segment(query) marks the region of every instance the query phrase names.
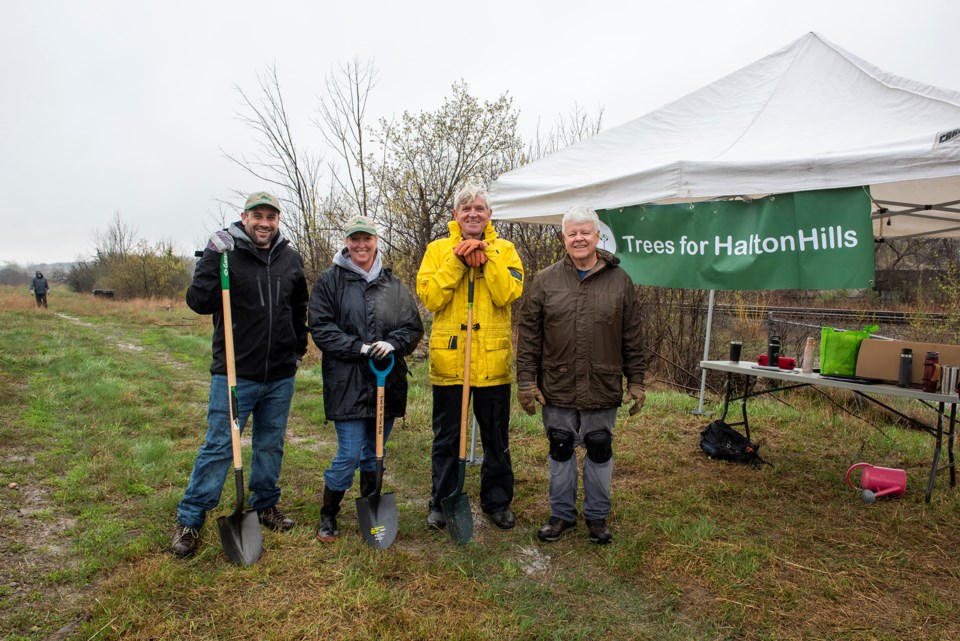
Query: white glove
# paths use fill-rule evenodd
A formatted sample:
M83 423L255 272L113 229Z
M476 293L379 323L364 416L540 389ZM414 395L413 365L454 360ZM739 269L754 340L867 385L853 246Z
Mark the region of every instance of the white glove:
M366 355L371 349L371 345L369 344L362 344L360 351L361 356L362 355Z
M391 344L385 341L378 341L370 346L370 350L373 357L377 359L381 359L386 358L389 354L395 350L395 347Z

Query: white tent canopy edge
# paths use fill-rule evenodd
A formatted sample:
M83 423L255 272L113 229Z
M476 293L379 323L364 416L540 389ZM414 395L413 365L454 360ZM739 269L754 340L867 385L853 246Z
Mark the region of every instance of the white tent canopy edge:
M874 228L876 236L960 235L960 149L960 93L890 74L830 43L819 35L812 32L785 47L657 110L502 175L490 188L494 219L524 222L557 223L565 210L578 204L600 210L650 203L683 202L869 185L875 202Z

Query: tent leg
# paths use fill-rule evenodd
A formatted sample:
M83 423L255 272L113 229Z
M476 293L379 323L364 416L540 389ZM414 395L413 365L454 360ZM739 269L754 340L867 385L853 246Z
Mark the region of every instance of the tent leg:
M703 360L709 360L709 348L710 346L715 290L709 290L708 307L703 356ZM691 413L697 415L704 415L703 409L706 377L707 373L706 370L702 370L698 408Z
M467 460L467 464L472 466L481 465L483 461L483 456L477 457L476 454L477 426L478 427L476 416L472 416L471 438L471 442L469 458Z

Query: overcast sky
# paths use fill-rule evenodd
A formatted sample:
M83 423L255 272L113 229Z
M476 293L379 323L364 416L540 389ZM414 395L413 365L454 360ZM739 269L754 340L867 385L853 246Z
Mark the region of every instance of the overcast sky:
M960 90L960 3L952 0L756 0L581 1L456 3L444 2L189 1L37 0L5 3L0 58L4 88L0 109L0 174L9 224L0 238L0 263L51 263L91 256L97 232L106 231L116 213L147 242L169 241L185 255L202 246L219 219L220 202L263 186L223 156L256 152L254 134L236 119L243 106L237 88L256 94L258 75L275 63L298 140L315 152L323 151L319 134L311 122L330 70L357 57L374 61L380 73L368 107L374 117L437 109L460 78L479 99L494 100L505 92L512 96L525 140L533 137L539 120L543 132L577 105L594 115L603 107L605 129L642 115L785 46L810 31L885 70L941 87Z

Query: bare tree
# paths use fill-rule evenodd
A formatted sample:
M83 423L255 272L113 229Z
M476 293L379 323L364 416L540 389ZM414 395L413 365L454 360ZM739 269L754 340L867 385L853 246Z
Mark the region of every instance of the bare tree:
M97 231L95 235L95 250L97 262L108 262L112 260L125 258L136 242L137 231L135 227L123 221L119 211L115 211L113 219L107 229L103 232Z
M377 71L372 61L362 62L357 57L351 62L343 65L326 77L326 96L321 98L318 109L319 118L313 122L320 128L327 143L343 161L341 165L328 164L334 184L352 200L352 210L364 216L373 216L378 209L376 199L380 191L369 186L372 144L368 142L370 133L366 123L367 102L376 83ZM346 178L341 178L341 170L346 173Z
M596 117L592 116L584 109L575 103L569 115L559 114L553 126L545 135L541 135L539 121L535 138L528 144L525 162L531 162L566 147L577 143L599 133L602 129L604 108L601 106Z
M307 272L313 276L328 264L332 255L331 234L338 226L328 216L329 212L322 204L325 200L321 195L321 158L313 155L296 144L275 65L269 67L264 74L259 76L259 94L255 97L236 87L248 110L239 118L255 132L260 150L252 156L224 154L232 161L257 178L273 186L282 202L288 205L287 215L280 217L284 231L303 256Z
M569 115L559 114L550 130L542 135L538 124L536 137L528 143L526 155L516 159L515 167L536 160L597 134L602 129L603 115L603 107L599 109L598 115L594 117L575 103ZM523 263L528 278L559 259L563 254L564 250L559 228L555 225L509 223L499 222L497 226L498 230L514 242Z

